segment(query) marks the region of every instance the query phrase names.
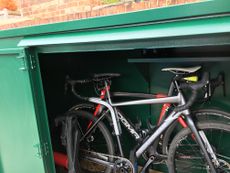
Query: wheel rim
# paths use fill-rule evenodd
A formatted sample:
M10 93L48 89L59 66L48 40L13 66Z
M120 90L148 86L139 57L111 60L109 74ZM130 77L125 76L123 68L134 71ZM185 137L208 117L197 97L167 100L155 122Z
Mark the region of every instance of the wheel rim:
M182 172L205 173L209 172L209 168L203 155L198 145L194 140L191 134L191 133L183 137L177 144L176 151L174 157L175 158L174 163L176 172ZM230 161L230 150L229 152L230 141L229 143L230 138L229 131L227 131L220 129L205 129L204 131L212 147L212 148L216 154L221 166L217 169L219 173L230 173L230 169L229 165Z
M89 151L102 153L109 154L113 154L113 152L108 145L110 145L110 143L106 137L105 139L105 135L106 135L104 130L101 130L104 128L102 124L98 123L97 127L94 128L85 138L81 138L80 147L80 163L81 167L84 171L91 172L104 172L109 173L111 170L111 168L95 163L86 159L84 159L86 155L84 151ZM81 135L84 136L84 135L89 129L87 128L89 123L93 121L85 117L78 117L79 127L80 127ZM90 156L88 153L87 156Z

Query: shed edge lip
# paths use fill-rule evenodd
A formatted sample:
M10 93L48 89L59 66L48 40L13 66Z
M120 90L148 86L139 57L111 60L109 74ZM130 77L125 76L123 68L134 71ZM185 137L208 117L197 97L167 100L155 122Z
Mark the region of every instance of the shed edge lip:
M131 30L126 30L129 28L118 28L118 34L116 34L116 29L113 33L111 30L103 30L95 32L83 31L81 35L81 32L75 33L62 33L52 34L52 38L48 35L33 36L29 36L25 37L18 43L18 47L43 46L48 45L48 46L64 44L78 44L97 43L104 42L123 41L127 41L147 39L159 39L169 37L189 36L189 37L197 35L204 35L228 33L230 30L230 24L226 23L226 18L230 20L230 14L229 16L222 18L221 17L217 18L205 19L201 18L201 20L197 19L198 20L190 20L178 21L177 23L182 24L179 26L177 26L177 30L171 28L174 22L164 23L161 25L161 29L155 25L149 25L142 29L142 25ZM200 30L195 28L202 23L202 20L205 20L202 25ZM209 28L213 28L213 24L215 26L219 23L221 24L213 30L209 30ZM182 29L185 32L181 33ZM121 33L124 32L124 34Z

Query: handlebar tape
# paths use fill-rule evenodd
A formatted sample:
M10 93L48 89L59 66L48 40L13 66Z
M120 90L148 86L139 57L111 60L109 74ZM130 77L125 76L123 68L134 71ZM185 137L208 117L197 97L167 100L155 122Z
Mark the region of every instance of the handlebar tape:
M71 90L74 95L78 98L82 100L88 101L88 97L84 97L78 94L75 90L74 85L71 85Z
M197 95L197 90L201 88L207 84L209 79L209 74L206 72L205 72L202 77L202 79L198 82L193 84L185 83L180 85L180 88L183 89L190 89L192 90L192 94L186 104L176 107L174 110L178 112L181 111L185 110L192 106L196 99Z
M174 109L176 112L179 112L187 109L192 106L196 99L197 95L197 90L192 90L192 95L191 96L185 105L183 105L179 106Z

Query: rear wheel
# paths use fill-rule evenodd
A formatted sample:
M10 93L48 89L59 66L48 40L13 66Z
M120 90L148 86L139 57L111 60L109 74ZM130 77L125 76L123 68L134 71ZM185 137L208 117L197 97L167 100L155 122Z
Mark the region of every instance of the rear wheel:
M170 173L176 173L174 172L181 173L189 172L196 173L210 173L209 167L199 146L194 139L190 129L187 128L182 130L176 135L171 144L168 155L168 168ZM216 155L220 165L217 169L217 173L230 173L230 152L229 148L230 144L230 126L226 124L215 122L207 122L203 123L196 124L199 132L203 131L205 134L212 148Z
M78 110L82 111L86 111L92 114L94 113L96 105L87 103L82 103L84 104L78 104L70 108L69 111L78 111Z
M79 148L80 150L79 159L81 170L84 172L102 172L109 173L113 170L108 166L102 165L94 161L93 161L89 158L90 159L86 158L89 157L93 158L99 156L95 156L95 153L100 153L108 155L114 155L114 144L111 136L108 130L105 125L101 121L97 122L97 118L92 115L91 113L84 111L71 111L71 115L74 112L78 121L79 130L81 134L80 144ZM114 159L110 158L109 160L110 162ZM89 128L89 124L91 124L90 126Z
M113 126L112 120L110 116L108 114L108 110L103 107L105 106L101 105L101 106L96 115L95 116L95 111L97 106L96 104L84 103L83 104L79 104L74 106L69 109L69 111L85 111L90 113L94 115L94 117L100 118L99 117L103 116L103 120L105 124L109 123L110 126ZM119 109L118 112L120 112ZM106 122L104 120L105 118Z

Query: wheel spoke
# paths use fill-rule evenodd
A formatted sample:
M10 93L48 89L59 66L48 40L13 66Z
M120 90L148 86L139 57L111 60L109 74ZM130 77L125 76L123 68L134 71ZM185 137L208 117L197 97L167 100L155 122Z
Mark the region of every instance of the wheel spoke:
M205 173L210 173L209 167L203 154L199 146L191 137L192 132L188 129L183 129L173 140L170 147L169 152L169 160L168 158L169 165L169 169L179 173L189 172L198 173L198 172ZM219 173L230 173L230 166L229 162L230 158L230 153L227 147L223 148L226 146L230 146L228 139L230 139L230 127L225 124L215 123L200 123L198 126L199 130L203 130L214 152L220 164L217 171Z
M81 166L82 172L93 173L103 172L106 173L111 173L112 169L111 168L107 166L102 166L98 161L98 163L87 160L84 156L85 154L88 155L83 151L86 151L98 153L104 153L110 155L114 155L114 146L112 140L112 138L107 128L102 121L98 121L98 119L91 114L91 113L83 111L79 111L80 113L76 115L79 128L82 135L81 139L80 140L80 145L78 149L80 148L80 153L79 161ZM90 129L87 128L90 121L91 123L92 121L92 125ZM95 157L96 159L96 156L91 156L92 158Z

